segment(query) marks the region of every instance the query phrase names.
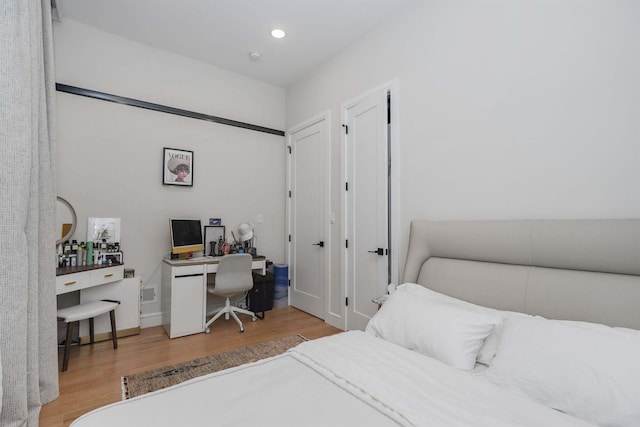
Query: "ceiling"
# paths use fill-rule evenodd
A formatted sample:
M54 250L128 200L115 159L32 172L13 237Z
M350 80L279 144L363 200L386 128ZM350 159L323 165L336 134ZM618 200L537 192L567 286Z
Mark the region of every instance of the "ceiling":
M53 0L64 21L68 19L138 42L228 70L281 87L287 87L394 14L418 0ZM270 31L276 27L284 29L288 35L282 39L271 38ZM249 58L249 52L257 52L262 56L257 62Z

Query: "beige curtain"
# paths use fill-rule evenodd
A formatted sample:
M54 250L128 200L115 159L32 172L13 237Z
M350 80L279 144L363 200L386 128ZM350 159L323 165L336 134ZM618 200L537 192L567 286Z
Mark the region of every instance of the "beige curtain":
M0 0L0 150L2 169L0 176L0 189L2 200L0 204L0 357L2 380L0 426L37 426L41 405L58 397L58 372L56 335L55 254L54 224L55 220L55 166L54 117L55 93L50 0Z

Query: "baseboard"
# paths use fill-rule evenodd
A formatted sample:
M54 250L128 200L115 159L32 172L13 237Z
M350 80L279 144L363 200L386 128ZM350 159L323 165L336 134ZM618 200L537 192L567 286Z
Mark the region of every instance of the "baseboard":
M144 314L140 316L140 327L144 329L145 328L153 327L162 325L162 313L160 312L154 313Z

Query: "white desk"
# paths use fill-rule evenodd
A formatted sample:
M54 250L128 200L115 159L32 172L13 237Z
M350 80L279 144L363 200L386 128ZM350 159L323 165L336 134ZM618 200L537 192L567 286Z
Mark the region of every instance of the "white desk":
M223 257L203 257L187 260L175 260L165 259L162 265L162 287L161 296L162 326L170 338L175 338L187 335L204 332L204 326L206 322L207 284L207 275L217 271L219 260ZM252 269L263 275L266 275L266 258L262 256L253 257Z

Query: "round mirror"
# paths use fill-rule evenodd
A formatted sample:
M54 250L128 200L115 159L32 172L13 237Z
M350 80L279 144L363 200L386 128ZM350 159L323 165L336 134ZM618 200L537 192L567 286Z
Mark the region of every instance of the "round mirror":
M56 240L56 245L62 244L73 236L77 225L77 215L72 205L68 201L63 198L58 196L57 198L56 213L56 220L57 228L56 235L61 236L61 238Z

